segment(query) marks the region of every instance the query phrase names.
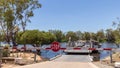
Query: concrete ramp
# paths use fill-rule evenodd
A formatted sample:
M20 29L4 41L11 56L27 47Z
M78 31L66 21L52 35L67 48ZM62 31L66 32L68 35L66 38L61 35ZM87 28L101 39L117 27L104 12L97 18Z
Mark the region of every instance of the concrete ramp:
M87 62L86 63L78 62L59 62L47 61L49 62L45 62L33 64L19 67L14 67L17 68L99 68L97 67L91 63Z
M54 60L50 61L43 62L34 64L28 65L17 67L14 68L99 68L97 67L93 64L90 62L90 57L87 55L62 55L62 56Z
M62 56L52 61L57 62L91 62L91 60L89 56L87 55L62 55Z

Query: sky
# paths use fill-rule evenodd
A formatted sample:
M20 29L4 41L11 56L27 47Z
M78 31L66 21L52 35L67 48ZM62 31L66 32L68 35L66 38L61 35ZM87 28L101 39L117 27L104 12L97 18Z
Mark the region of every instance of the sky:
M56 30L60 30L64 32L71 31L79 31L79 30L83 32L85 31L92 32L97 32L99 30L103 29L105 30L109 28L113 28L112 25L112 23L113 21L118 22L117 17L120 17L120 0L39 0L39 1L42 5L42 7L41 8L34 11L34 17L31 18L31 23L28 23L26 28L31 30L36 29L40 30L41 31Z

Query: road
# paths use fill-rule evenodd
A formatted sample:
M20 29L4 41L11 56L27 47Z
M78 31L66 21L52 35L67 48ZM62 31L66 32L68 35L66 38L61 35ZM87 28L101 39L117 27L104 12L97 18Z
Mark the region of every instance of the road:
M57 62L55 61L62 62L91 62L91 60L89 56L87 55L62 55L62 56L52 61L54 61Z
M48 61L40 63L33 64L19 67L15 67L18 68L99 68L97 67L90 62L90 59L88 55L62 55L62 56L52 61Z

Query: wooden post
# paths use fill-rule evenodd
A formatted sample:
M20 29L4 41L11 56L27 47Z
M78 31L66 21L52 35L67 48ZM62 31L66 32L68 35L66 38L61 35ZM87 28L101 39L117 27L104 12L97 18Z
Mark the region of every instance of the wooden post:
M112 51L110 51L110 61L112 64L113 59L112 61Z
M35 51L34 56L34 62L36 62L37 51L36 53Z
M1 68L2 60L2 49L0 49L0 68Z
M36 62L36 61L37 49L36 50L34 53L34 62ZM35 46L34 49L36 46L36 44L33 45Z

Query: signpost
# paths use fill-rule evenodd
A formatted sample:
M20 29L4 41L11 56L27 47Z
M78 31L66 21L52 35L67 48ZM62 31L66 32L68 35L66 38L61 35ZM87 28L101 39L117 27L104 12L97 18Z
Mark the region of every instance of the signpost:
M51 50L54 52L56 52L60 50L60 46L59 42L52 42L51 46Z

